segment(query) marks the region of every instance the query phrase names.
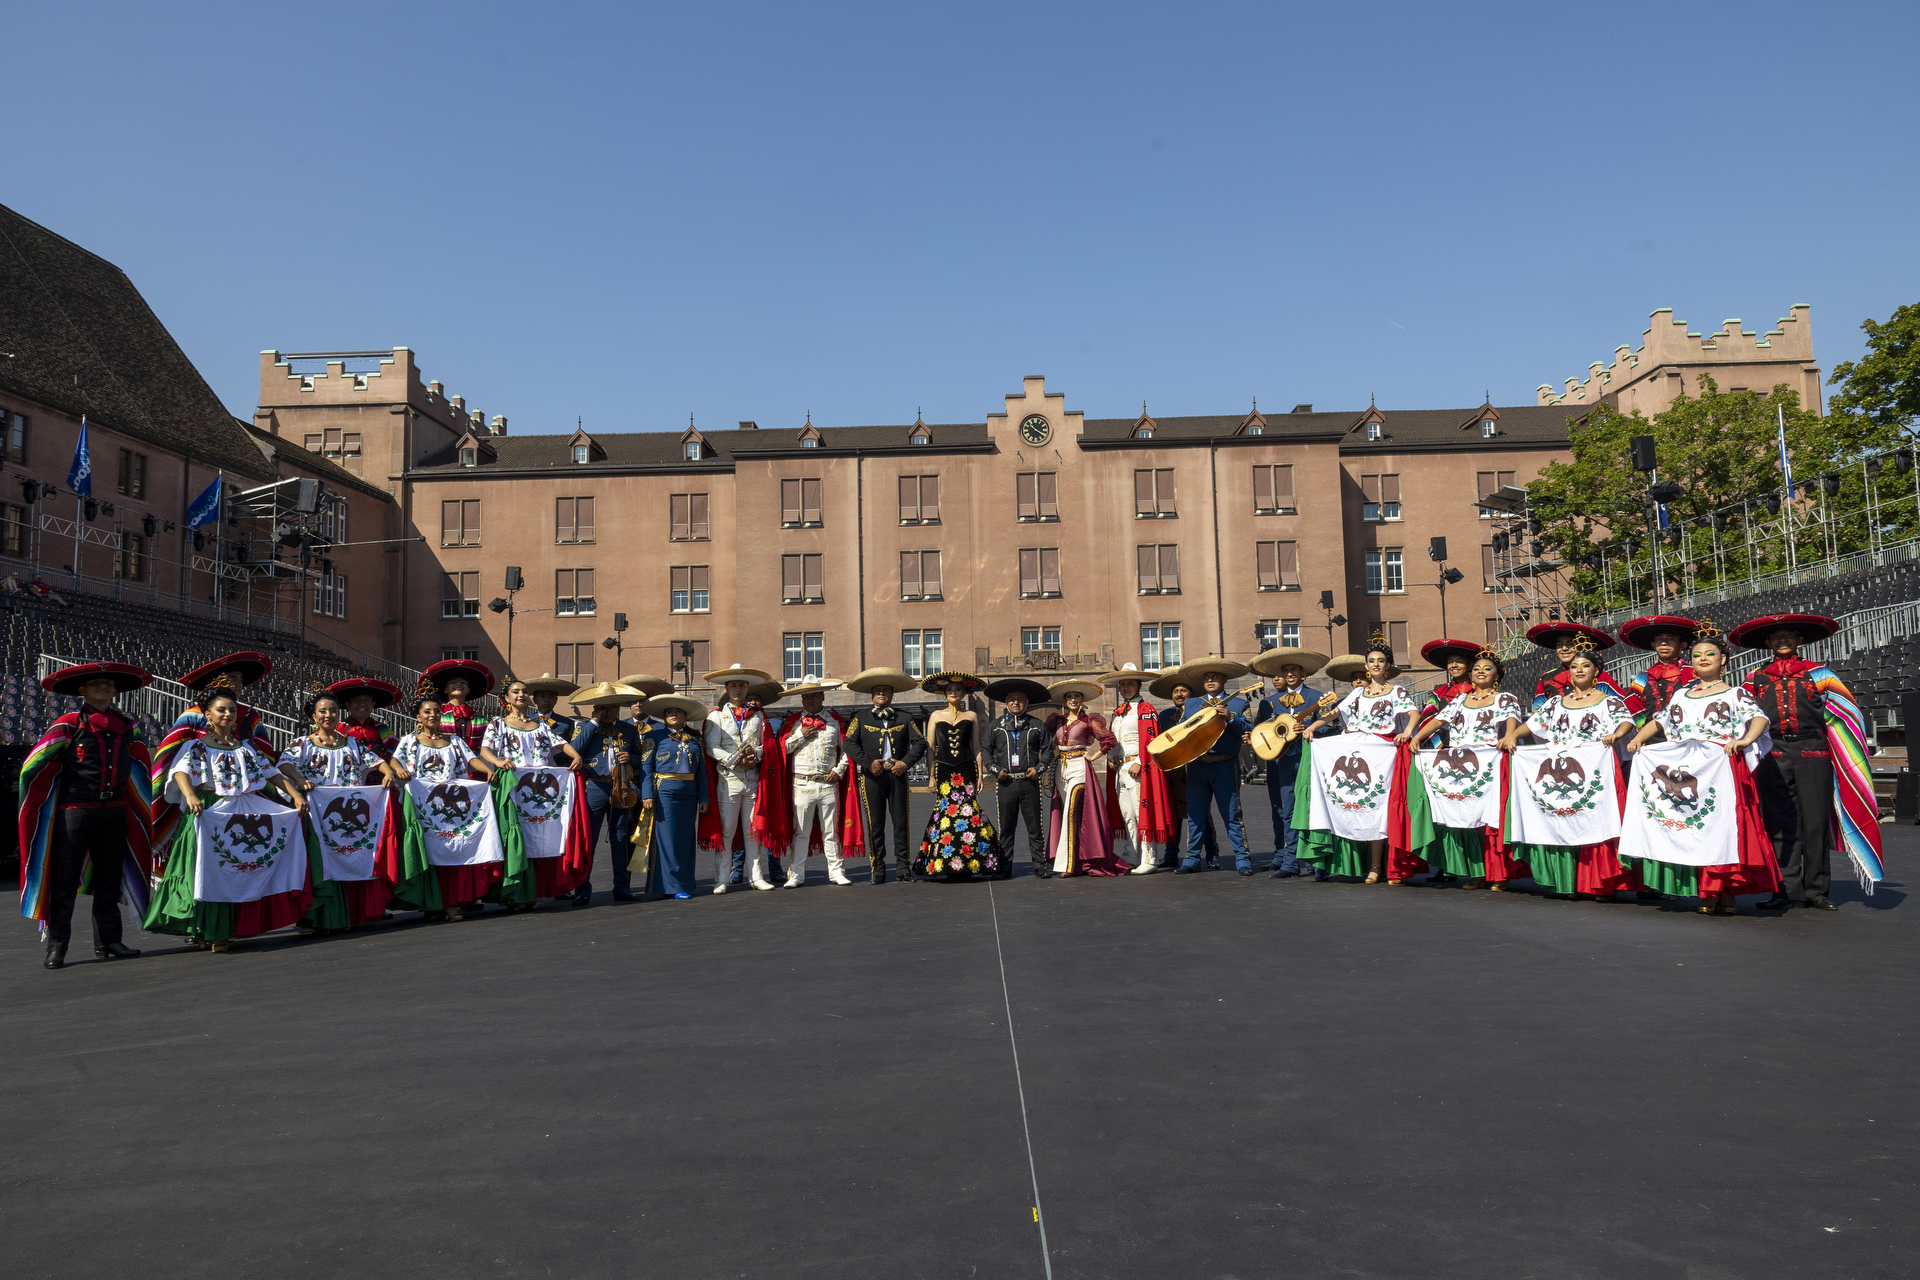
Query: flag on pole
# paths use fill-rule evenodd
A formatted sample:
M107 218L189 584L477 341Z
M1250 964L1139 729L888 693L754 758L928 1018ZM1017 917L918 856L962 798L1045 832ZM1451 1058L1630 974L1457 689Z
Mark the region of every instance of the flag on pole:
M223 475L217 477L194 501L189 509L186 522L189 529L196 529L218 520L221 497Z
M74 455L68 478L69 487L77 496L91 497L91 466L87 422L83 414Z
M1785 496L1789 499L1795 498L1795 488L1791 464L1784 433L1784 405L1778 407L1778 444L1780 471L1783 477Z

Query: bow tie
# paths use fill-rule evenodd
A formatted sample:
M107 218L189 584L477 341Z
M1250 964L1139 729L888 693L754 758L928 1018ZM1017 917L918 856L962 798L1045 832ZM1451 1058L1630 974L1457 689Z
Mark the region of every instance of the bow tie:
M1114 708L1113 714L1116 718L1127 714L1135 704L1123 701Z
M877 719L883 724L891 721L894 717L894 712L890 710L880 710L875 713Z
M733 717L737 723L743 723L750 719L754 713L753 709L750 707L735 706L732 710Z

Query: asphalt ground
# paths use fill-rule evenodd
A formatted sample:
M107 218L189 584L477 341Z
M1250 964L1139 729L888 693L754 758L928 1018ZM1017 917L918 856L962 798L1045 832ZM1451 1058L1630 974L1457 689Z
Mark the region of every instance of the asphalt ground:
M8 1276L1113 1277L1876 1277L1914 1274L1920 1241L1914 1057L1920 932L1902 879L1920 832L1888 826L1890 879L1871 900L1837 877L1838 912L1704 919L1676 908L1215 874L997 883L828 886L817 858L808 888L634 904L597 904L428 926L409 915L341 937L270 936L218 957L130 931L139 961L93 962L82 903L74 964L49 974L25 921L0 936L6 1178L0 1209ZM1263 812L1252 817L1256 849L1269 848Z

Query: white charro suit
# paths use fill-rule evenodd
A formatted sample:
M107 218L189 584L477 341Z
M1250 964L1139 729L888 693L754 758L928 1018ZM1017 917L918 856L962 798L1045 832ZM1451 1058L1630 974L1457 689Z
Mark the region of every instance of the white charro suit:
M790 718L785 738L794 790L794 818L788 888L803 884L811 832L815 822L819 822L830 881L836 884L852 883L845 877L839 833L839 781L849 767L842 748L840 727L832 715L823 713L824 726L807 737L802 724L804 713Z
M718 794L712 798L719 808L722 843L716 867L715 893L724 893L731 868L731 852L736 833L745 828L745 843L750 859L750 882L756 888L773 888L766 875L768 853L752 836L752 823L759 778L759 756L766 722L762 713L756 710L743 720L736 719L731 703L706 716L703 733L705 750L716 765ZM752 763L744 762L749 753Z
M1139 760L1145 744L1141 741L1140 722L1141 703L1136 699L1123 711L1118 711L1111 717L1109 728L1118 741L1113 755L1124 762L1114 772L1114 783L1118 804L1127 829L1128 838L1136 850L1139 860L1136 871L1151 870L1163 864L1163 844L1151 841L1143 844L1139 837L1142 779L1130 773L1126 764Z

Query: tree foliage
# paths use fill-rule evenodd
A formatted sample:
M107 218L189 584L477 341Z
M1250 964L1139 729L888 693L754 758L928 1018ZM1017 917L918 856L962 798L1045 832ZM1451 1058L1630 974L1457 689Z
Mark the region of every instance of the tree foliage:
M1829 397L1829 412L1837 417L1864 417L1881 427L1904 428L1920 418L1920 302L1899 307L1884 324L1869 318L1861 326L1868 336L1867 353L1859 362L1842 362L1836 366L1828 383L1842 388Z

